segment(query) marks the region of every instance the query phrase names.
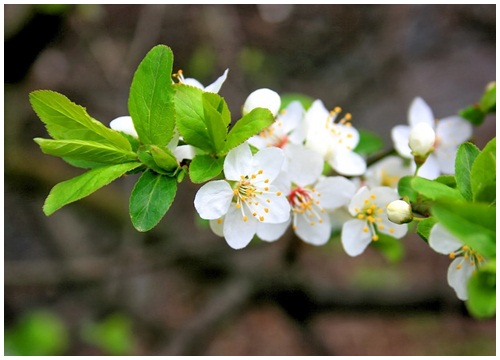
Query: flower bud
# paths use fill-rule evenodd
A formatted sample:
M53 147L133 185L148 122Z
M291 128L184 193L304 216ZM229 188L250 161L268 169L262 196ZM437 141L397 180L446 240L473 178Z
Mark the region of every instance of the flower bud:
M110 128L117 131L120 131L133 137L138 138L138 135L133 123L132 118L129 116L120 116L110 122Z
M278 93L272 90L265 88L264 88L253 91L247 98L244 104L242 111L243 115L246 115L254 109L260 107L269 109L273 115L273 117L277 115L281 105L281 99Z
M418 123L411 131L409 137L409 146L412 151L412 153L415 157L426 158L430 152L432 152L436 137L435 133L432 127L426 123Z
M406 202L402 200L395 200L390 203L387 207L387 211L388 219L392 222L398 224L402 224L410 222L413 220L413 215L411 205Z

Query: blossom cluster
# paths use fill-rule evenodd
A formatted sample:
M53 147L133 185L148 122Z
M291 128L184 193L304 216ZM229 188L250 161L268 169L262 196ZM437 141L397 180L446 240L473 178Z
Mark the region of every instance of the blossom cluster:
M198 191L194 200L194 206L200 217L209 221L210 227L215 234L224 238L232 249L241 249L247 246L255 236L266 242L277 241L290 228L303 242L318 246L328 242L334 229L341 229L341 242L346 253L351 256L359 255L383 234L398 239L404 237L413 218L411 206L399 197L397 187L400 177L415 174L428 179L434 179L442 174L453 174L456 148L472 135L472 125L456 115L436 121L430 108L422 98L415 98L409 108L407 125L398 125L393 128L391 134L397 155L387 156L369 166L363 157L355 151L360 141L360 134L352 123L351 114L345 113L341 118L342 108L336 107L330 112L318 98L307 109L298 101L293 101L281 110L281 96L272 90L263 88L255 91L248 96L242 108L243 116L258 107L269 109L276 119L272 125L228 152L223 164L223 178L207 182ZM473 271L482 260L481 256L456 239L437 223L432 230L429 241L431 248L440 253L447 253L453 260L448 273L448 280L460 299L467 299L465 284ZM180 162L194 157L197 149L190 145L179 145L180 136L176 134L167 146ZM218 93L227 76L227 71L213 83L205 87L195 79L185 78L181 72L175 75L179 82L197 87L204 91ZM122 116L112 121L110 127L137 138L131 116Z

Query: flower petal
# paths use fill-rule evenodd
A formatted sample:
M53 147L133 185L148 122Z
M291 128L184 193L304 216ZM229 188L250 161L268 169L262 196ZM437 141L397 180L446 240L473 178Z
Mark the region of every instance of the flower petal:
M408 225L406 224L396 224L388 220L387 216L384 212L381 217L382 217L382 221L377 223L376 225L378 230L382 233L386 234L394 238L399 239L400 239L406 235L408 231Z
M304 114L304 109L299 101L292 101L286 108L283 113L279 115L277 120L281 122L283 127L283 131L287 134L291 132L297 128L301 122Z
M233 196L233 191L228 183L223 180L218 180L214 181L211 181L202 186L195 195L194 205L201 218L211 220L218 219L227 213L230 204Z
M441 225L442 224L437 223L431 229L428 241L431 248L435 251L442 254L447 255L461 248L463 245L460 241Z
M369 198L369 192L368 187L364 186L359 189L358 190L352 198L348 206L348 208L349 212L353 215L357 215L360 210L365 205L364 201Z
M122 116L115 119L110 122L110 128L114 130L120 131L124 133L132 136L138 139L138 135L135 129L133 122L132 117L128 116Z
M391 129L391 137L393 141L394 147L400 156L404 157L412 160L413 156L411 153L411 150L409 146L409 136L411 129L409 126L403 125L397 125Z
M319 194L321 194L319 199L323 208L328 209L334 209L349 204L356 191L356 186L351 181L344 177L340 176L336 176L334 177L327 177L321 180L316 184L315 188Z
M211 220L209 221L209 225L212 231L218 236L223 237L224 235L223 236L224 217L221 218L216 220Z
M342 150L337 152L333 158L329 162L333 169L342 175L351 176L355 176L362 175L366 170L366 162L364 158L358 154L352 151L346 150Z
M307 215L299 214L296 215L296 227L295 232L299 238L306 242L310 244L319 246L327 243L330 237L331 233L331 229L329 217L325 212L325 214L321 214L322 218L321 217L322 222L320 222L315 218L311 219L306 216Z
M439 149L440 142L449 146L454 146L458 147L458 145L465 141L469 140L473 132L473 128L472 124L468 121L458 116L449 116L451 117L444 118L438 121L436 128L436 135L439 141L438 146Z
M227 77L229 69L226 69L222 75L215 81L211 84L207 86L206 86L204 90L207 92L218 93L220 90Z
M186 78L184 79L183 79L182 83L186 85L192 86L200 89L203 90L205 89L203 85L197 80L193 78Z
M244 103L242 111L244 116L256 108L265 108L269 110L276 117L280 108L281 104L281 99L278 93L272 90L266 88L262 88L256 90L249 95Z
M349 255L354 257L360 255L372 241L371 234L370 232L364 232L364 228L366 227L366 222L361 220L353 219L345 222L342 228L341 241L345 251Z
M464 301L468 299L467 283L475 269L475 265L471 265L470 261L467 260L462 257L458 257L452 261L448 269L447 277L448 283L455 291L458 298Z
M435 119L432 111L428 104L420 97L416 97L412 102L409 109L408 114L408 120L410 127L414 127L419 123L423 122L434 128L435 126Z
M256 199L259 204L255 206L255 201L249 206L252 213L256 213L256 218L263 218L262 222L267 223L282 223L286 221L290 218L290 205L287 199L283 194L279 196L275 194L278 192L276 188L270 185L269 193L262 194L257 196Z
M440 146L435 153L435 157L437 161L440 172L444 174L455 174L455 164L457 148L456 146L444 147L446 146Z
M236 208L234 204L230 206L224 220L223 234L228 245L234 249L241 249L245 247L249 244L256 232L258 222L259 221L252 217L248 217L247 221L244 221L240 210Z
M177 147L176 147L173 152L175 156L178 161L181 161L185 159L193 159L196 154L196 148L190 145L182 145Z
M252 161L253 157L248 143L245 142L240 145L230 150L227 155L224 162L224 166L223 166L225 178L229 180L235 180L239 181L241 176L249 175L251 171Z
M270 242L278 240L287 230L291 222L290 218L288 221L281 223L277 224L263 223L259 223L257 227L257 231L256 233L258 237L262 240Z
M306 186L315 183L322 173L324 165L323 157L318 153L301 145L287 144L288 145L283 149L287 160L285 170L288 174L290 179L299 186Z
M279 174L282 168L283 164L285 160L285 156L283 152L280 148L272 147L267 147L257 152L253 157L251 169L251 174L256 174L262 169L262 175L258 177L262 182L266 179L269 179L270 182L274 181Z
M440 174L441 173L438 161L435 155L436 154L430 154L427 158L424 164L419 168L418 172L418 176L431 180L436 179Z

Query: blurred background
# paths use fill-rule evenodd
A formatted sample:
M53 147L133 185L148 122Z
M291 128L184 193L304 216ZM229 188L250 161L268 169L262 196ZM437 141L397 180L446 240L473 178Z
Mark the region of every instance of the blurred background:
M414 96L422 96L440 119L479 100L487 83L496 79L496 5L24 5L4 5L5 137L4 260L5 354L39 355L495 355L495 320L473 320L445 281L449 259L432 251L420 238L411 235L401 241L402 247L384 254L371 247L357 259L346 256L337 238L318 249L291 238L269 244L254 240L248 248L235 252L196 218L192 200L199 186L184 182L170 211L155 230L140 234L133 229L128 214L128 198L136 177L122 179L46 218L41 207L52 186L81 172L58 159L42 154L32 138L49 136L27 101L30 90L48 89L63 93L104 123L127 113L128 90L136 66L153 46L160 43L171 46L175 57L174 68L209 85L229 67L229 76L221 90L236 121L246 96L257 88L268 87L280 93L300 93L323 100L328 109L338 105L352 113L354 126L376 132L390 149L390 128L407 122L407 110ZM475 130L474 140L480 148L496 133L494 116Z

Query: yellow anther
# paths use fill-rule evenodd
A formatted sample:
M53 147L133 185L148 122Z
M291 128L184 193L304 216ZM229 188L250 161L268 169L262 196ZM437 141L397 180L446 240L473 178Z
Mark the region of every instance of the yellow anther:
M375 241L379 240L379 236L377 235L373 235L372 238L373 241Z
M293 230L296 230L297 228L296 224L295 226L294 224L292 227Z
M450 252L449 254L449 258L453 260L454 258L455 260L455 253L454 252Z
M222 218L218 218L220 219L217 219L217 223L220 224L222 223Z
M258 213L254 212L251 214L255 217L258 215L256 214Z
M282 193L279 191L277 192L276 193L277 196L281 196Z
M272 201L270 199L266 199L266 202L269 203Z
M395 232L394 228L390 228L389 231L391 234Z
M321 219L320 218L318 222L320 223L323 223L323 220Z
M380 224L379 226L378 224L378 228L381 230L382 230L384 229L384 225Z
M360 211L358 210L360 209L356 208L353 210L357 213Z
M347 120L351 120L352 119L352 115L350 113L346 113L345 115L345 119Z
M462 264L458 264L456 267L457 270L460 270L462 268Z
M373 194L371 194L370 197L371 199L375 199L377 197Z
M236 203L236 208L239 209L241 208L241 203Z
M352 138L353 136L350 132L348 135L347 133L347 138Z
M267 191L269 190L269 187L265 187L264 190Z
M368 216L367 219L370 223L375 223L375 218L372 216Z
M269 211L269 209L268 208L264 208L264 210L267 214Z
M243 216L243 220L245 223L248 219L248 217L247 216Z
M259 219L260 221L264 221L264 216L260 216Z
M342 111L341 107L337 106L336 106L333 111L335 112L333 113L340 113Z
M265 183L269 183L269 179L265 179L264 181Z
M263 173L263 170L261 169L257 171L259 172L258 173L259 175Z
M370 215L372 214L372 209L370 208L366 210L366 213Z
M364 214L359 214L357 215L358 219L364 219Z
M237 196L239 192L238 191L237 189L234 189L233 192L235 196Z
M465 246L462 246L462 250L465 251L469 251L470 249L467 245L463 245Z
M315 223L316 222L312 221L310 223L311 226L315 225Z
M365 199L364 202L366 204L368 204L370 202L369 199Z
M368 227L364 227L363 230L363 232L367 233L369 231Z
M255 179L256 177L255 173L254 175L253 173L251 176L252 179Z

